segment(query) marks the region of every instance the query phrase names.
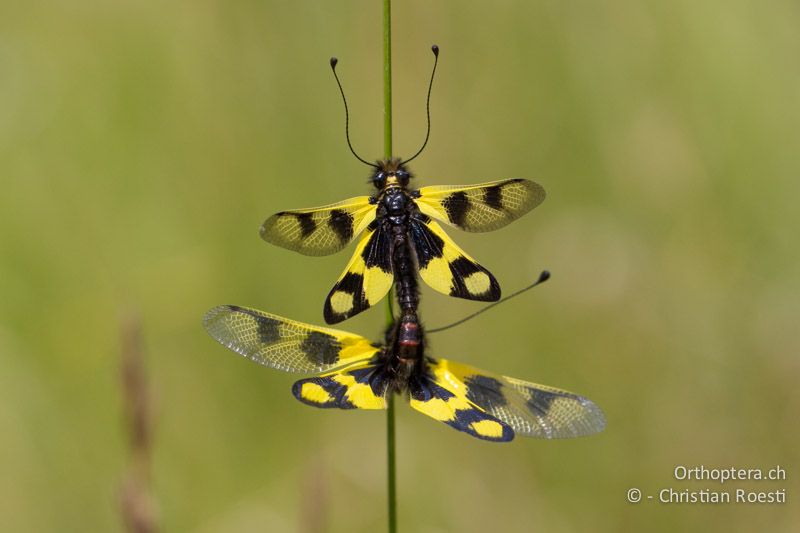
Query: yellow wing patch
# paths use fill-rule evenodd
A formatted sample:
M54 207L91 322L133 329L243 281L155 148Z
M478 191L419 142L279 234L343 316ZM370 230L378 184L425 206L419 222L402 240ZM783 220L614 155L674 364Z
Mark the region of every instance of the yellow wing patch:
M435 366L431 377L425 380L417 387L411 390L409 402L412 408L452 427L478 438L491 441L506 442L512 440L514 436L512 428L467 398L466 394L467 388L462 384L458 383L441 373L437 373Z
M331 254L342 249L375 219L376 207L370 203L368 196L361 196L324 206L313 208L281 212L271 216L261 226L260 235L267 242L307 255L318 256Z
M370 362L352 366L346 370L328 373L319 376L303 379L296 382L292 389L293 393L298 400L308 405L323 408L356 409L385 409L387 405L385 400L386 388L374 390L370 379L378 367ZM373 383L381 383L380 380L372 380Z
M548 439L576 437L600 432L605 426L605 418L599 407L591 401L574 393L509 377L494 375L470 366L446 360L426 358L423 367L404 382L398 382L398 375L388 370L387 358L397 357L357 335L332 329L313 326L252 309L229 305L212 308L204 318L204 325L212 337L230 349L263 365L286 371L319 373L319 375L297 381L292 390L296 398L305 404L325 408L356 409L386 409L386 395L407 388L412 408L465 433L484 440L503 442L513 440L514 434Z
M253 309L227 305L211 309L204 317L204 325L211 336L226 347L263 365L290 372L323 372L317 376L297 381L293 387L293 394L303 403L319 407L336 407L344 409L384 409L388 381L374 374L381 368L374 362L381 349L360 336L328 328L317 327Z
M493 275L468 255L449 238L440 225L426 216L417 214L410 222L410 232L418 263L420 276L430 286L443 294L477 301L497 301L500 297L500 287Z
M303 382L296 388L298 389L295 395L301 397L303 402L314 404L326 404L334 400L332 395L321 385L315 382L306 381L308 382Z
M446 360L431 360L431 371L439 383L452 383L463 393L466 398L512 428L517 435L549 439L578 437L597 433L605 428L605 418L599 407L591 400L570 392L509 377L495 375L467 365Z
M327 323L331 324L340 322L357 314L381 300L391 288L394 278L391 260L389 233L372 223L365 233L344 271L326 299L324 310L324 317Z
M473 185L433 186L420 188L416 202L422 213L469 232L485 232L501 228L539 205L545 199L545 191L539 184L525 179L509 179Z
M211 336L226 347L262 365L285 371L310 373L346 368L357 363L370 360L379 350L365 338L349 333L332 329L313 326L253 309L230 305L212 308L204 317L204 326Z

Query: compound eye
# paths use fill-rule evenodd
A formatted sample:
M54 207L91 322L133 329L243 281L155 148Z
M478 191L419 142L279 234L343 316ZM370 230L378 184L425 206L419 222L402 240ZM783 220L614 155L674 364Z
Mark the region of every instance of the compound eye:
M384 187L386 179L386 174L382 171L378 171L373 177L373 182L376 188L381 189Z
M396 174L397 179L404 185L408 183L410 176L408 172L403 170L399 170Z

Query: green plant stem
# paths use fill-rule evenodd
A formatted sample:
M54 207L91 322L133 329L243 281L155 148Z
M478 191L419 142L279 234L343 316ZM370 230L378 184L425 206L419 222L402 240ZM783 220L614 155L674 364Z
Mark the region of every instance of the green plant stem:
M387 159L392 157L392 109L391 42L391 0L383 0L383 48L384 70L384 155ZM388 508L388 533L397 533L396 482L395 426L394 391L389 391L387 402L387 478L388 488L387 492ZM392 302L391 295L387 300L387 328L393 324Z
M384 0L383 5L383 43L384 69L384 155L387 159L392 157L392 91L391 58L391 0Z
M395 427L394 404L394 392L390 390L387 402L387 442L388 474L388 529L390 533L396 533L397 529L396 490L396 473L395 450Z

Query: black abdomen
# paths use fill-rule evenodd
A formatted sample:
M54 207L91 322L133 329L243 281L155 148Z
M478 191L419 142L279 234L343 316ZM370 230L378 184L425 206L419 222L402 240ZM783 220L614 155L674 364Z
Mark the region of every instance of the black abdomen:
M418 293L415 267L413 261L406 224L399 224L391 226L392 236L392 261L395 278L395 285L402 316L409 314L416 316L416 310L418 303Z

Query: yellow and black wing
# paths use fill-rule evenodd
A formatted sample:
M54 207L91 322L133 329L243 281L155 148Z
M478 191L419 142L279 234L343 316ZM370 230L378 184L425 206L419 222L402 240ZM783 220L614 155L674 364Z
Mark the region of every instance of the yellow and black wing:
M545 199L545 191L539 184L525 179L508 179L473 185L439 186L422 187L418 192L419 196L415 201L421 211L427 215L469 232L484 232L498 229L520 217L540 204Z
M370 360L380 350L365 338L346 332L314 326L257 310L231 305L212 308L204 317L204 327L213 338L230 349L262 365L289 372L314 373L345 369Z
M324 317L327 323L332 324L340 322L357 314L381 300L391 288L394 278L391 257L391 234L374 220L366 230L349 263L326 299L324 306Z
M446 360L429 359L430 372L434 381L460 395L474 406L491 415L518 435L545 439L570 438L594 434L603 430L605 426L605 418L600 408L591 400L570 392L509 377L494 375L470 366Z
M449 380L439 371L435 361L429 360L434 363L429 374L421 379L409 383L409 402L412 408L448 425L453 428L484 440L499 442L508 442L514 438L514 431L512 427L469 398L466 394L466 387L455 381Z
M376 207L370 203L370 196L361 196L321 207L281 212L271 216L261 226L260 235L267 242L310 256L319 256L331 254L342 249L375 219Z
M359 409L385 409L387 405L385 397L388 389L384 386L380 386L381 380L372 379L378 369L378 365L368 362L364 362L349 367L345 370L327 373L319 376L303 379L294 383L292 390L295 397L304 404L322 408Z
M419 274L428 285L441 293L456 297L481 301L497 301L501 293L498 282L490 272L480 265L452 241L439 224L426 215L416 214L410 219L409 230L418 263Z

